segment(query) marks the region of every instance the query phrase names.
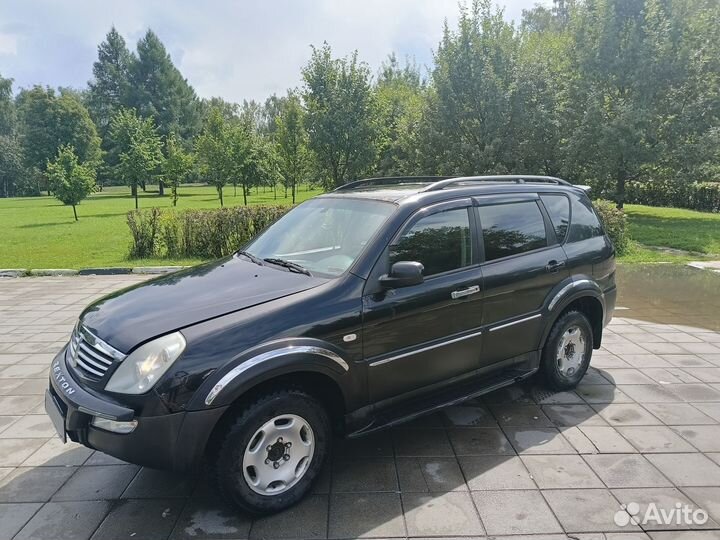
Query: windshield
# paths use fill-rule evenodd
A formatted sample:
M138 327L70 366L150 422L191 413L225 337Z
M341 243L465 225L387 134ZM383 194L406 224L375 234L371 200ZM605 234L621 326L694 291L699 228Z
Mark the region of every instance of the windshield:
M394 204L382 201L345 198L334 198L322 197L305 202L293 209L272 225L262 234L247 245L243 250L261 259L280 259L298 264L315 274L337 276L346 271L359 255L367 243L395 208Z

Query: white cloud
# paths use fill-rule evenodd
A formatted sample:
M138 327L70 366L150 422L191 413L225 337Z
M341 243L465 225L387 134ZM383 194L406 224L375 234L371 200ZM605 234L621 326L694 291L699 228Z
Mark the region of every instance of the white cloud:
M17 38L13 35L0 33L0 55L13 55L17 54Z
M174 61L202 97L218 95L230 100L263 99L272 93L284 93L285 89L300 84L300 70L310 57L310 45L328 41L336 54L345 55L358 48L360 58L376 70L390 52L413 56L422 64L429 64L442 32L443 19L454 25L458 15L458 2L454 0L277 0L266 2L167 0L129 0L111 3L92 0L68 0L64 2L49 0L4 0L0 5L0 74L15 78L17 85L47 84L83 87L90 77L97 46L114 23L132 48L148 27L153 28L167 47ZM506 17L518 19L522 9L534 5L534 0L507 1ZM4 36L17 36L11 41L3 41Z

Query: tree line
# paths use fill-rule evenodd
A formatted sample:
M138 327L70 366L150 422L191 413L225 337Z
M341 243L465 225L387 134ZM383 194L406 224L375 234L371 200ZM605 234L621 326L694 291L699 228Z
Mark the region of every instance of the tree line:
M312 48L310 60L302 69L302 84L284 95L236 104L220 98L200 99L172 61L160 39L149 30L132 52L114 27L99 48L92 79L84 90L35 87L12 94L12 80L0 78L0 196L71 192L81 195L98 186L126 183L134 196L149 183L158 183L161 196L168 187L176 204L180 183L199 180L216 186L221 206L225 187L240 188L246 200L252 186L265 185L294 194L297 184L307 182L330 189L362 176L518 173L558 175L575 182L592 184L597 193L624 204L628 181L684 183L717 180L720 174L720 95L720 4L715 0L554 0L551 7L538 6L524 12L520 23L508 22L490 0L474 0L470 6L460 6L459 22L452 28L446 23L431 66L423 67L391 54L376 74L355 54L337 58L328 44Z

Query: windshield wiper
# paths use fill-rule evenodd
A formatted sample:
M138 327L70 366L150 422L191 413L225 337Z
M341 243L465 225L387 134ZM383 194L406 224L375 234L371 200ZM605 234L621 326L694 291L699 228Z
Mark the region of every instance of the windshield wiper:
M312 276L311 272L307 269L301 265L284 259L276 258L264 258L263 261L278 265L286 268L291 271L304 274L310 276Z
M246 251L240 250L235 252L238 255L242 255L249 259L252 262L261 266L264 266L262 259Z

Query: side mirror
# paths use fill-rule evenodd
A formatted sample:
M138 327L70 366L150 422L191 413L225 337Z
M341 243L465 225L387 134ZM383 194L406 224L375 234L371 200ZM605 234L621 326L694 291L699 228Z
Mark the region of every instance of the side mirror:
M389 274L381 276L379 279L381 286L388 289L410 286L422 283L424 281L423 274L424 267L420 262L410 261L398 261L392 265L391 269Z

